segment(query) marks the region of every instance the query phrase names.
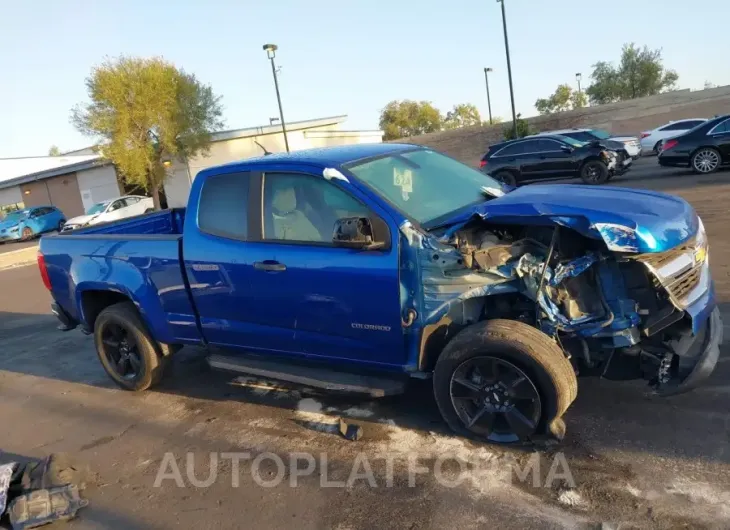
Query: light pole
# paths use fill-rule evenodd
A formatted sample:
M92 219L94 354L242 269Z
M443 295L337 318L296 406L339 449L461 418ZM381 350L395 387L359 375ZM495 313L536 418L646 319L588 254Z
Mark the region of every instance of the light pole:
M484 70L485 79L487 96L488 101L489 121L490 125L494 124L493 123L491 105L489 86L488 76L488 72L492 72L493 70L494 69L490 68L485 67Z
M581 83L582 75L580 72L575 74L576 79L578 84L578 92L581 93Z
M502 15L505 46L508 72L508 76L510 91L511 105L513 121L513 133L515 140L517 137L517 127L515 107L513 85L511 69L511 65L509 47L507 27L504 0L495 0L501 4L501 11Z
M278 85L277 72L275 64L275 54L278 46L274 44L266 44L262 47L267 53L267 57L270 59L275 86L276 93L280 116L286 151L289 152L289 147L286 128L283 113L281 99Z

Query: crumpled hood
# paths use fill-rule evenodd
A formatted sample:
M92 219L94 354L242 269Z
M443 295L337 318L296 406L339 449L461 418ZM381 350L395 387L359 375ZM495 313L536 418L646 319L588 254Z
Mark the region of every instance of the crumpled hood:
M448 221L451 226L446 235L453 234L474 216L493 222L512 224L550 224L569 227L590 238L604 240L609 250L623 252L660 252L673 248L696 233L699 225L699 219L691 206L681 198L653 191L613 187L556 184L558 185L531 185L518 188L500 197L482 203Z
M95 215L83 215L75 217L66 221L65 225L78 225L82 226L86 224L96 217L98 215L94 214Z

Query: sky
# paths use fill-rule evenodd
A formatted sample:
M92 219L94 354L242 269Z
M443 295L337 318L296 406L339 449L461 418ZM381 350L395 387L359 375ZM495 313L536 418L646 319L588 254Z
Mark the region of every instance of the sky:
M278 113L270 65L261 46L269 41L280 46L276 55L285 120L291 121L347 114L346 129L377 129L380 110L392 99L429 100L444 113L457 103L475 103L485 119L488 115L483 67L493 67L490 79L493 115L510 118L510 100L500 5L494 0L113 0L0 0L0 158L45 155L52 144L66 151L91 145L69 122L71 107L86 100L85 77L108 56L161 56L195 75L222 97L227 130L265 124ZM505 0L517 113L535 115L534 100L551 94L560 83L576 84L575 72L583 72L583 88L589 83L591 65L600 60L618 61L623 43L632 42L663 50L665 65L679 72L679 88L700 89L706 81L719 85L730 84L730 43L720 21L730 20L730 0L612 0L603 3L578 0ZM698 8L717 22L698 35L690 21L698 16Z

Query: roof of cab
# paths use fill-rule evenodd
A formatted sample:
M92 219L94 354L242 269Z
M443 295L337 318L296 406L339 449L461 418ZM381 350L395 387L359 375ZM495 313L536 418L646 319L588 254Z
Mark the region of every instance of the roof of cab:
M413 144L378 143L376 144L362 144L335 146L302 150L289 153L275 153L225 164L204 170L207 173L221 167L230 168L240 167L242 169L261 164L276 163L298 163L309 164L326 167L341 166L360 160L424 147Z

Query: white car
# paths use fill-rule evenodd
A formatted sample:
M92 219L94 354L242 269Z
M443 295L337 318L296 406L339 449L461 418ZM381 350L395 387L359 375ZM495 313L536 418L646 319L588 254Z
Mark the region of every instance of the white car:
M659 154L663 143L666 139L683 134L685 132L705 122L707 119L686 119L674 121L657 128L653 130L642 132L640 140L642 154L648 154L650 153Z
M85 215L75 217L67 221L64 225L62 231L67 231L91 225L113 221L137 215L143 214L154 209L153 199L149 197L129 195L95 204L87 211Z

